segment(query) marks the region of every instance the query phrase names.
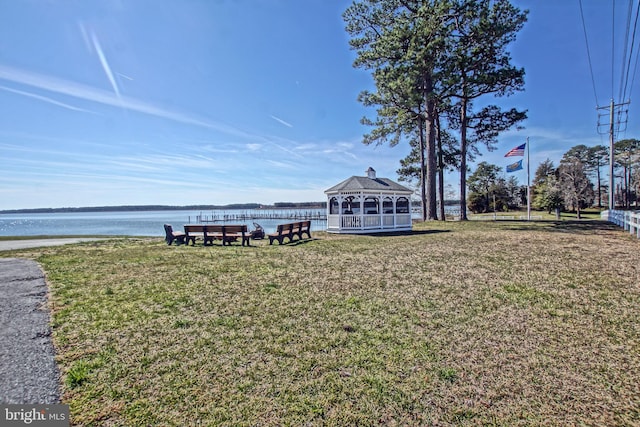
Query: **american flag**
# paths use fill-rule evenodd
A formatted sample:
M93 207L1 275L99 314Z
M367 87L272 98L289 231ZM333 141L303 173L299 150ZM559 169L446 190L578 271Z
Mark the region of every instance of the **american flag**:
M517 156L524 156L524 152L526 145L526 143L523 144L510 150L504 157Z

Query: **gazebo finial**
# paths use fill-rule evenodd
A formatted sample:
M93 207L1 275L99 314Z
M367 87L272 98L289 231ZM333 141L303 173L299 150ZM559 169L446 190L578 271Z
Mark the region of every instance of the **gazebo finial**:
M376 171L371 167L369 167L366 172L368 177L368 178L372 179L376 179Z

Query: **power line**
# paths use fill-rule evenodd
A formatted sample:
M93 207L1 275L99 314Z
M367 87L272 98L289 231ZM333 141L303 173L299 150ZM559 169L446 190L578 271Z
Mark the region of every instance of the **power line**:
M621 123L621 108L624 108L624 112L625 116L624 121L625 126L627 120L626 115L628 110L627 106L630 102L622 102L618 104L615 104L612 98L609 106L597 107L597 110L608 110L607 112L609 116L608 128L609 140L609 209L611 210L615 209L614 184L614 165L615 161L614 157L615 153L614 148L615 137ZM599 115L598 124L599 128L601 126L600 119L601 115ZM617 114L618 119L615 118ZM615 128L617 124L618 129Z
M582 0L579 0L580 11L582 22L584 35L587 53L589 67L592 84L595 99L596 103L596 107L598 104L598 100L594 76L592 64L590 51L585 22L582 4Z
M640 11L640 0L638 2L631 41L631 46L629 50L629 33L631 26L631 18L633 11L633 0L629 0L629 7L628 11L620 81L620 94L621 98L617 104L614 99L615 94L614 90L615 52L615 0L612 1L611 63L611 97L609 105L603 106L598 106L598 101L585 21L582 0L579 0L580 10L592 83L598 114L598 120L597 131L602 134L608 133L609 140L609 209L615 209L614 176L614 145L617 135L621 132L625 132L628 119L628 110L629 100L625 100L629 83L629 78L634 49L636 42L636 33L638 18ZM636 61L630 85L632 88L634 81L638 63L638 54L636 54Z
M630 50L627 64L626 69L626 74L624 84L624 88L622 92L622 96L621 101L626 99L627 93L627 86L629 82L629 75L631 67L631 63L636 39L636 33L639 15L640 13L640 0L636 9L636 12L633 30L631 41L631 46ZM634 66L634 71L632 75L632 79L631 83L633 86L633 80L635 77L635 70L637 66L637 53L636 56L636 66ZM632 8L629 13L629 17L631 16ZM632 2L630 0L630 6L632 6ZM631 91L630 89L629 94L630 96Z
M615 52L615 7L616 1L614 0L612 2L612 26L611 39L612 43L611 48L611 99L614 99L614 74Z
M622 53L623 54L620 80L619 89L619 95L618 99L624 99L623 93L623 89L625 86L625 74L629 75L628 72L625 72L626 68L627 59L626 59L629 48L629 35L631 23L631 19L633 6L633 0L629 0L629 4L627 14L625 29L625 34Z
M625 133L628 120L629 101L617 103L614 103L612 98L611 104L597 107L598 112L598 118L597 129L599 134L604 135L613 132L616 137L620 132Z
M629 93L632 93L633 86L635 79L636 73L638 66L638 60L640 57L640 51L639 49L636 53L636 59L634 67L634 69L631 80L631 84L629 89ZM640 10L640 1L638 7Z

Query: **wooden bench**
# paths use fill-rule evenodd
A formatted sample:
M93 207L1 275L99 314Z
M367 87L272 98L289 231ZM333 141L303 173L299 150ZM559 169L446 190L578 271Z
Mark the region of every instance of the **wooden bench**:
M194 246L197 239L203 239L205 245L207 242L206 226L193 224L187 224L189 225L184 225L185 237L186 244L188 245L190 241Z
M309 239L311 238L310 229L310 225L311 221L302 221L293 223L279 224L275 233L268 234L269 240L269 244L272 245L274 240L277 240L279 244L283 244L285 238L288 238L291 243L296 235L300 239L304 239L303 235L306 233Z
M299 240L300 239L304 239L303 235L306 233L307 234L307 238L311 238L310 230L311 222L312 221L304 221L300 222L292 223L294 224L292 232L294 235L298 235Z
M275 233L268 234L269 244L272 245L274 240L277 240L279 244L283 244L284 237L288 237L291 242L293 238L292 230L293 226L292 222L286 224L279 224Z
M234 241L241 239L242 246L250 246L250 238L251 236L246 225L209 225L189 224L184 226L185 234L185 238L187 245L190 240L193 246L197 239L202 239L204 245L213 244L213 240L221 240L223 245L229 245Z
M170 246L175 240L178 245L186 243L185 242L186 233L178 231L173 231L172 225L168 224L164 224L165 235L165 240Z
M232 241L237 241L237 239L241 239L242 246L250 246L250 241L251 235L246 224L241 225L223 225L217 227L221 227L221 231L216 231L217 233L221 233L222 236L223 246L226 242L229 246Z

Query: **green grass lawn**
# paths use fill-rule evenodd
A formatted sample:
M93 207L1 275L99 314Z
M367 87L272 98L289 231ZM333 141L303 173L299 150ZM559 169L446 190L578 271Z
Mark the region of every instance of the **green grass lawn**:
M528 214L526 208L515 210L494 213L499 217L514 217L514 219L526 219ZM533 210L530 212L532 220L556 220L555 210L550 213L543 210ZM581 219L589 219L593 220L602 218L600 214L603 209L593 208L589 208L581 210ZM560 213L560 220L565 221L567 220L572 221L577 219L577 213L575 212L564 211ZM493 211L488 213L474 214L469 214L469 219L491 219L494 215Z
M169 247L160 239L121 239L11 253L36 258L44 267L51 290L54 340L63 377L63 400L70 405L73 425L339 425L640 425L640 242L604 221L484 222L417 224L411 236L345 236L316 233L310 242L280 246L256 242L255 247Z

